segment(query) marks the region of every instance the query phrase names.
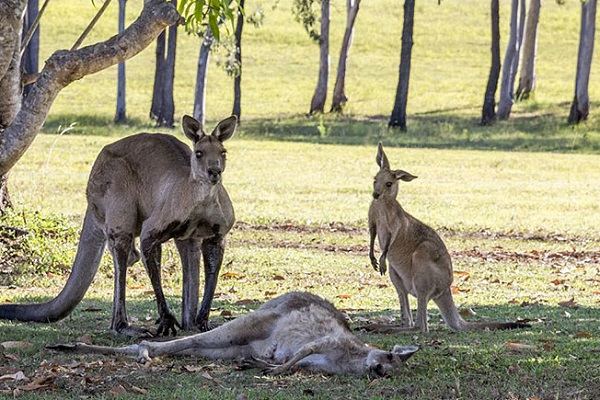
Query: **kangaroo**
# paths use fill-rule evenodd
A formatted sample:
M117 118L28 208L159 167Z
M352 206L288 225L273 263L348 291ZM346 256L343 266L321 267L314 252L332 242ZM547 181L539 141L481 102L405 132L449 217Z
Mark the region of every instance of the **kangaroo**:
M399 297L402 327L379 324L373 324L368 327L373 330L389 332L408 331L417 331L428 332L427 317L427 304L432 299L439 308L443 319L450 328L457 331L491 329L509 329L531 327L523 323L474 323L463 320L458 311L453 300L450 287L453 280L453 272L451 258L443 241L434 230L406 212L396 199L399 181L409 182L418 177L402 170L391 170L389 162L381 143L379 143L376 161L380 168L374 179L373 190L373 198L368 215L370 242L369 258L374 269L384 275L387 270L386 260L390 266L390 278ZM413 320L408 299L409 293L417 298L416 324ZM379 260L375 257L374 246L377 235L381 252Z
M0 319L40 322L53 322L66 317L82 299L96 274L107 242L114 264L114 297L110 329L115 333L128 336L151 335L147 330L129 325L125 305L127 268L141 258L134 239L139 236L142 261L149 275L156 297L159 315L157 335L175 335L177 327L190 330L196 327L203 331L209 330L209 314L225 247L224 239L234 222L234 211L229 197L222 183L222 173L225 169L226 153L223 143L233 135L237 122L235 115L221 121L210 135L205 134L201 123L188 115L182 118L183 133L193 142L193 151L184 143L170 135L142 133L124 138L103 148L92 167L86 192L88 204L73 268L65 286L56 298L46 303L38 304L6 304L0 306ZM170 310L163 293L161 282L161 244L170 239L174 239L183 266L182 321L181 325ZM203 257L205 276L203 299L198 314L199 268L201 255Z
M294 367L316 372L335 374L367 374L372 378L396 375L402 370L404 362L419 350L418 346L395 346L391 352L377 349L362 342L351 332L344 315L325 299L307 292L290 292L268 301L255 311L241 316L210 331L166 342L155 342L143 341L139 344L122 347L97 346L80 343L73 345L52 345L47 347L55 350L114 355L123 354L135 357L142 363L149 361L151 357L172 355L201 357L209 359L241 359L241 367L260 368L266 373L281 374L288 372Z

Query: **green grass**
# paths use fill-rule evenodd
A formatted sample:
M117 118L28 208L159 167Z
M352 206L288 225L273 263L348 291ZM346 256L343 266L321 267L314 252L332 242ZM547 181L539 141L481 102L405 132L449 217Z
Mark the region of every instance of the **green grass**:
M127 396L222 399L245 395L249 398L454 398L493 399L564 398L595 399L600 393L597 356L600 349L598 299L600 268L597 204L599 181L595 155L414 148L388 148L391 164L420 176L403 187L400 197L406 209L438 230L451 250L455 269L455 300L461 309L474 311L469 320L533 320L533 329L514 332L470 332L455 334L443 325L436 307L431 305L430 335L378 335L356 332L364 340L388 349L394 344L416 343L424 347L410 362L401 378L372 382L365 379L298 374L285 377L264 377L253 372L235 371L235 364L182 359L162 359L145 368L129 359L56 354L43 348L48 343L77 341L81 335L91 334L95 343L121 345L129 342L108 333L112 291L112 266L107 254L87 297L68 319L49 325L0 322L1 341L20 340L34 344L30 349L2 351L0 371L10 373L21 370L32 380L46 376L49 387L23 393L23 397L102 397L105 391L125 392ZM224 178L236 208L238 222L231 234L212 314L214 321L222 321L223 310L238 316L275 295L292 290L310 290L327 297L350 315L356 328L373 318L397 318L397 299L389 278L380 276L369 266L366 221L372 178L377 169L374 161L375 147L273 141L238 138L229 142L229 164ZM72 135L40 135L10 177L16 209L1 219L0 225L23 227L31 232L18 240L3 239L0 302L39 302L58 292L64 284L77 241L76 233L85 204L85 181L96 151L115 137ZM128 271L128 306L135 323L151 328L156 314L151 287L139 262ZM178 314L181 274L175 250L170 244L163 255L165 293ZM8 381L0 389L7 395L24 383ZM535 348L516 352L506 346L517 341Z

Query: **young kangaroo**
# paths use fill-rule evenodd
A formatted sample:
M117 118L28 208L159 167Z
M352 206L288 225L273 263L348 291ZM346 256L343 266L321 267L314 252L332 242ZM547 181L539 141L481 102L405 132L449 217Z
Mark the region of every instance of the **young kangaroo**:
M0 319L41 322L52 322L66 317L83 298L96 273L107 241L114 263L114 294L112 318L110 328L116 333L125 335L150 334L145 330L129 325L125 307L126 269L141 257L135 246L135 237L140 237L142 261L148 272L156 297L159 312L158 335L175 333L175 326L188 330L198 327L202 330L209 330L209 313L224 252L224 238L234 223L234 211L229 197L221 182L221 175L225 168L226 151L222 143L233 135L238 120L233 116L221 121L210 135L205 134L200 123L190 116L184 116L182 122L184 134L193 142L193 149L171 135L143 133L127 137L107 146L101 151L92 168L86 192L88 204L73 269L65 286L58 296L47 303L26 305L8 304L0 306ZM168 306L161 286L161 244L172 238L175 242L183 265L182 326L177 321ZM205 279L203 300L198 314L199 268L201 254L204 262Z
M133 356L143 363L155 356L174 355L183 355L217 359L240 359L244 367L257 367L268 373L279 374L287 372L294 366L312 371L320 371L333 374L367 374L373 378L398 374L402 369L404 362L418 350L419 346L395 346L391 352L377 349L363 343L352 334L344 317L331 303L315 295L305 292L291 292L270 300L255 311L237 318L210 331L166 342L153 342L143 341L138 345L122 347L107 347L82 344L47 346L56 350L115 355L124 354Z
M390 332L407 330L409 331L420 330L428 333L427 318L427 304L432 299L439 308L443 319L449 327L457 331L485 329L509 329L530 327L522 323L473 323L464 321L458 312L452 297L450 286L453 280L453 274L451 258L442 240L434 230L406 212L396 199L398 192L398 184L400 180L407 182L411 181L417 177L401 170L391 170L389 162L380 142L375 162L381 167L374 180L373 189L373 197L368 216L370 239L370 249L369 254L372 266L384 276L387 270L386 259L390 266L390 277L399 297L402 327L395 327L373 324L370 329ZM417 298L416 324L413 320L408 299L409 293ZM381 253L379 260L375 257L374 248L376 236L378 236Z

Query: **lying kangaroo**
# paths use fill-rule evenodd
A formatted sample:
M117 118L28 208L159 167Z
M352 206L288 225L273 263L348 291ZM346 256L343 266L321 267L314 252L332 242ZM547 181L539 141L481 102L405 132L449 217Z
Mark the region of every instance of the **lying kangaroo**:
M175 325L188 331L196 326L203 330L209 330L209 313L224 252L224 238L234 223L234 211L229 197L221 182L221 175L225 167L226 152L222 143L233 135L238 120L233 116L221 121L210 135L205 134L200 123L190 116L184 116L182 122L184 134L193 142L193 152L188 146L171 135L143 133L127 137L107 146L101 151L92 168L87 188L88 205L73 268L66 285L57 297L47 303L26 305L8 304L0 305L0 319L41 322L57 321L68 315L82 299L97 271L106 242L112 255L115 270L113 310L110 328L116 333L131 336L150 333L145 330L129 325L125 307L126 269L141 257L135 246L135 238L139 236L143 263L147 270L155 293L158 306L158 335L175 333ZM168 306L161 286L161 244L172 238L175 242L183 267L182 324L178 323ZM201 254L204 260L205 280L203 300L198 314L199 266Z
M266 372L277 374L288 372L293 366L312 371L320 371L333 374L367 374L373 378L398 374L402 369L404 362L418 350L419 346L395 346L391 352L377 349L365 344L352 334L344 317L331 303L315 295L305 292L291 292L270 300L255 311L237 318L210 331L166 342L153 342L143 341L139 344L122 347L108 347L83 344L47 346L56 350L103 354L124 354L133 356L143 363L156 356L173 355L184 355L216 359L242 359L242 366L262 368Z
M453 329L459 331L485 329L509 329L529 327L526 323L473 323L464 321L458 312L452 297L450 286L453 280L453 273L451 259L444 243L434 230L406 212L396 199L398 192L398 181L410 182L417 177L401 170L391 170L389 162L380 142L375 162L381 167L374 180L373 199L368 214L370 241L370 249L369 254L372 266L384 276L387 270L386 259L390 265L390 277L399 297L402 322L404 326L396 327L374 324L369 326L373 330L392 332L406 330L411 331L420 330L428 333L427 318L427 304L432 299L439 307L443 320ZM408 299L409 293L417 298L418 305L416 323L413 320ZM377 235L379 239L379 245L382 252L378 262L373 249Z

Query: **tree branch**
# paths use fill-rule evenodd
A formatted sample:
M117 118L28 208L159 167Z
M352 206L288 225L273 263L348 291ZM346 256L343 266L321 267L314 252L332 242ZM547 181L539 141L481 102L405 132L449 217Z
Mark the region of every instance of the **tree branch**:
M173 5L163 0L146 0L143 11L135 22L120 34L100 43L72 51L68 50L57 51L48 60L38 79L34 84L21 109L10 126L0 136L0 176L5 175L27 150L43 124L53 102L60 91L69 84L88 75L98 72L118 63L127 60L140 52L156 39L162 30L168 26L184 22Z

